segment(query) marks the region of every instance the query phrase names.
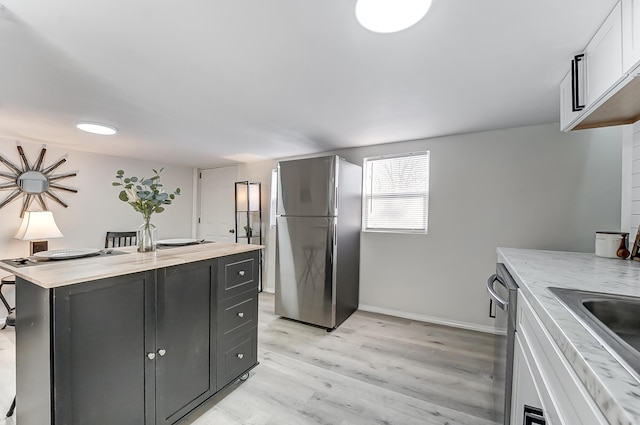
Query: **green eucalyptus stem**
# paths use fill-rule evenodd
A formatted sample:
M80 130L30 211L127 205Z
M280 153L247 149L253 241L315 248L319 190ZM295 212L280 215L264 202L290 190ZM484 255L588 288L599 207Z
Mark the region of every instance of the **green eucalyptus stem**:
M117 181L112 182L112 186L118 186L123 189L119 192L119 199L127 203L132 206L134 210L142 214L144 222L138 229L138 251L155 251L155 226L149 222L153 213L160 213L165 210L164 205L171 205L176 196L180 194L180 188L176 188L174 192L165 192L163 185L160 181L160 174L163 170L162 167L159 171L152 169L154 175L149 178L139 178L135 176L125 177L125 170L117 170L116 175Z
M150 217L152 213L160 213L165 210L164 205L171 205L176 196L180 194L180 188L176 188L174 192L165 192L163 184L160 181L160 174L163 168L158 171L153 169L154 174L151 178L125 177L125 170L118 170L115 178L119 181L112 182L112 186L118 186L122 188L119 194L119 199L129 204L146 218Z

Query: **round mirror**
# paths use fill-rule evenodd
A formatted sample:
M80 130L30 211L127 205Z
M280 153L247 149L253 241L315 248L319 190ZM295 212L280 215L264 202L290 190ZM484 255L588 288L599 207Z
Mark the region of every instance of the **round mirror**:
M38 171L28 171L23 173L18 176L16 181L20 190L29 194L39 194L45 192L49 186L49 182L46 176L42 173Z

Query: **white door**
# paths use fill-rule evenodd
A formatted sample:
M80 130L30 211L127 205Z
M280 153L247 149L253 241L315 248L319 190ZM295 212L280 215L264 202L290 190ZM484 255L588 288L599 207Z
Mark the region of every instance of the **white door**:
M198 229L198 238L220 242L235 242L235 236L234 232L235 226L235 183L237 180L237 166L229 167L209 169L202 170L200 176L200 211Z

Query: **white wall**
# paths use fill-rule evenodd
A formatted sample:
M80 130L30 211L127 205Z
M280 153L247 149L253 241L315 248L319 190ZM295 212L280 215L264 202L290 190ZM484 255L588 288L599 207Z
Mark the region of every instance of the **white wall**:
M357 165L366 157L428 149L431 153L429 233L425 235L363 233L361 237L361 267L360 308L489 331L493 325L488 315L488 300L485 289L486 278L495 270L496 246L593 252L595 230L620 230L621 212L621 129L617 127L561 133L558 124L542 125L334 151ZM263 182L263 191L268 194L271 168L276 165L271 161L247 166L239 172ZM273 274L265 273L265 288L274 290ZM272 249L274 238L266 239L267 248ZM265 201L264 216L268 217L268 205Z
M238 181L248 180L261 182L262 216L262 224L263 243L266 247L262 252L262 281L263 289L269 292L274 292L275 284L275 228L271 228L269 224L270 212L271 186L271 175L272 171L277 165L277 161L264 161L256 163L240 165L238 169Z
M630 219L629 228L624 231L629 231L631 246L635 240L636 233L640 227L640 120L632 126L631 147L625 150L625 159L631 161L630 180L627 184L630 191Z
M631 223L632 221L632 199L633 195L632 190L632 177L634 169L634 163L633 159L634 149L634 131L635 125L626 125L621 126L622 134L622 158L621 191L621 231L629 231L630 251L635 238L637 227L633 228Z
M46 201L64 237L49 240L49 249L78 248L102 248L106 231L122 231L135 230L142 222L141 214L134 211L130 205L117 199L120 188L112 186L117 170L124 169L127 175L152 176L151 168L160 169L164 164L150 163L137 160L94 154L47 146L45 165L51 165L67 154L67 162L57 169L54 174L77 171L78 176L59 181L61 185L77 189L77 194L58 191L53 192L69 205L67 209L51 200ZM167 166L161 174L161 180L169 191L180 186L182 195L162 213L153 215L152 222L157 226L159 238L192 237L192 214L194 194L193 168ZM0 209L0 259L26 256L29 252L29 242L13 239L21 221L22 196ZM20 164L15 141L0 139L0 155L17 165ZM30 162L38 158L41 144L21 143ZM0 203L8 195L9 191L3 190L0 194ZM35 202L30 209L39 210L39 204ZM7 168L0 163L0 170L7 172ZM4 308L0 306L0 316L4 315ZM0 275L5 276L6 272L0 271Z
M487 315L487 298L484 288L486 278L495 268L496 246L593 252L594 232L598 230L619 230L621 211L621 128L612 128L560 133L557 124L551 124L350 149L335 152L360 165L364 157L429 149L431 153L431 179L429 235L415 235L364 233L361 238L361 308L487 330L493 325ZM67 153L69 159L59 172L78 171L78 176L61 182L80 191L76 194L57 193L70 205L65 209L54 203L48 203L65 238L50 240L50 249L81 247L102 247L105 231L136 229L141 215L117 198L118 188L111 186L116 170L123 169L129 174L148 175L160 164L49 147L45 164L50 164ZM194 190L193 169L184 167L166 167L161 178L170 190L179 186L184 194L163 213L153 216L161 238L193 236L192 225ZM0 258L22 257L28 253L28 242L12 239L20 223L20 202L16 200L0 210ZM238 167L238 180L257 180L263 183L263 221L268 225L271 169L275 167L275 160ZM264 283L268 291L274 288L273 261L274 233L266 229ZM14 141L0 140L0 156L19 163ZM40 150L40 145L23 143L28 158L33 162Z

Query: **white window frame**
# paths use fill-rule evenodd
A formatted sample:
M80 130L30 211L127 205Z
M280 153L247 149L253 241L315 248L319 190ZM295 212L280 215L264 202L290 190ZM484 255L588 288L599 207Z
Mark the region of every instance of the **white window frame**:
M429 194L430 154L430 150L420 151L400 154L379 156L374 157L364 158L363 163L362 220L362 232L389 233L427 234L428 230L429 202ZM411 156L424 156L426 159L426 171L425 186L424 190L412 192L376 193L369 193L372 189L371 178L368 164L373 162L393 159L413 157ZM377 227L371 226L368 222L368 210L371 206L370 200L372 201L376 199L407 198L413 198L418 197L424 199L424 220L421 226L417 228L406 228L408 227L399 220L394 226L384 227Z

